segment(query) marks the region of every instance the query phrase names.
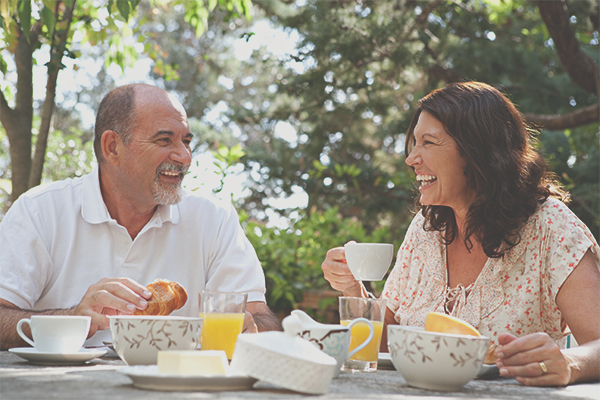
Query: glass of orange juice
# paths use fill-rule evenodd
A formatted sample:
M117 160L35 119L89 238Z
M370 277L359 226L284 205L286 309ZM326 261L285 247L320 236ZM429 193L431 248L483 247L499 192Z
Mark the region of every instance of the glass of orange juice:
M202 291L199 295L200 316L203 320L201 335L201 350L223 350L226 352L228 359L232 359L233 354L238 335L242 332L246 307L248 293L218 292Z
M374 336L370 343L364 348L356 353L342 365L342 370L347 371L354 371L371 372L377 370L377 366L385 313L386 303L386 299L373 299L350 297L339 297L340 324L347 325L353 320L357 318L366 318L372 323L374 330ZM365 341L371 331L366 324L354 324L351 328L351 332L350 351Z

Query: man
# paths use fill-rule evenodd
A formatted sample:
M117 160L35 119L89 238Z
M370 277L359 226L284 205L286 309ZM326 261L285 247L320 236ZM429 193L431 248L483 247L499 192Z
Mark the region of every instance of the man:
M30 190L16 201L0 224L0 349L24 345L15 328L19 320L35 314L60 314L89 315L92 319L89 344L97 344L110 339L108 315L133 313L137 309L144 310L151 295L144 287L157 277L178 282L188 290L189 298L185 306L173 314L198 316L197 293L203 290L248 292L245 332L281 329L279 323L266 304L264 276L255 252L239 225L237 214L231 205L224 205L211 199L185 194L180 186L190 164L192 135L183 106L163 90L149 85L135 84L116 88L104 98L99 108L95 128L94 149L99 165L92 173L81 178L56 182Z

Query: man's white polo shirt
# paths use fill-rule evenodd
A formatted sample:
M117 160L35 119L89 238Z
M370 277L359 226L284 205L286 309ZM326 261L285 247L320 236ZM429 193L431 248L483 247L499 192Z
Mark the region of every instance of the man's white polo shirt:
M179 282L187 289L189 297L187 304L173 315L199 316L197 293L202 290L248 292L248 301L265 301L265 281L263 272L254 250L241 228L236 211L230 204L224 204L216 200L187 193L181 202L175 205L158 207L153 217L132 242L127 230L111 218L101 196L97 169L90 174L80 178L65 180L34 188L21 196L13 205L0 224L0 297L22 308L38 310L57 308L69 308L78 304L89 287L104 277L130 277L145 286L157 277Z

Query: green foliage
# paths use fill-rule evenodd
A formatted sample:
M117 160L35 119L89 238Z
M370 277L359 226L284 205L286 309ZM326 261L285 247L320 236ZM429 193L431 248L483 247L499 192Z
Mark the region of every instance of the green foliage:
M321 266L329 249L340 246L351 240L362 242L385 242L394 243L397 250L404 234L392 238L388 227L380 227L368 234L363 224L355 218L343 218L335 207L324 211L316 211L309 213L305 210L297 210L299 214L298 218L290 224L289 228L266 227L263 223L250 219L245 211L240 212L240 219L248 238L255 248L264 270L267 284L267 303L276 312L289 313L302 300L304 290L331 290L329 283L324 279Z
M85 141L81 131L76 127L71 127L66 133L59 130L53 130L48 139L47 154L44 178L46 182L59 180L68 177L75 178L86 174L92 171L95 160L93 153L93 142L90 140Z
M220 185L214 189L215 194L221 192L224 186L227 175L230 169L240 162L240 159L246 154L239 143L231 147L227 147L226 145L221 145L217 150L212 152L213 156L215 159L214 164L217 169L216 173L220 178Z

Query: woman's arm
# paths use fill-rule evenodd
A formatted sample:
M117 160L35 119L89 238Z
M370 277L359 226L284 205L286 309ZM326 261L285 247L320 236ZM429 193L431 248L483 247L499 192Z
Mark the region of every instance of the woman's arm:
M384 320L382 335L380 347L380 352L388 352L387 333L387 326L390 325L398 325L394 317L394 313L388 308L386 306L386 310Z
M561 350L547 334L537 333L518 338L508 334L499 335L498 364L502 376L514 376L522 384L536 386L562 386L577 382L599 380L600 374L600 264L598 258L588 249L578 265L564 282L555 299L563 318L570 328L580 347ZM544 366L548 372L542 371Z

